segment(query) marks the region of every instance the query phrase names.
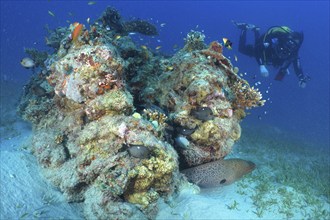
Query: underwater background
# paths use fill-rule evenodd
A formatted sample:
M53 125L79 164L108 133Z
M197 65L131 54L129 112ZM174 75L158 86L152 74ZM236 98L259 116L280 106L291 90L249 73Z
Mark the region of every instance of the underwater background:
M158 52L168 55L173 55L176 51L184 46L184 39L190 30L202 31L206 36L205 43L209 43L215 40L222 42L223 37L230 39L233 43L233 50L224 50L224 55L233 61L234 55L239 59L233 64L239 67L240 71L247 74L243 77L252 85L259 88L266 102L264 106L250 110L247 116L242 122L242 140L237 144L237 148L246 156L262 164L269 164L276 156L294 166L292 158L299 157L303 148L302 161L310 160L323 163L315 167L320 171L311 168L306 174L313 172L319 172L322 180L327 181L323 187L329 188L329 132L329 1L96 1L91 4L86 1L45 1L1 1L1 115L1 152L14 146L19 148L19 142L13 144L7 141L15 137L25 135L18 131L24 127L23 131L31 130L27 124L16 127L10 127L20 119L14 117L19 97L24 86L33 74L31 70L24 69L20 64L20 60L25 57L24 48L33 48L50 52L53 50L45 45L46 30L45 25L52 29L62 26L67 26L74 22L86 23L87 17L92 21L98 18L107 6L113 6L126 18L141 18L157 26L160 35L154 37L150 37L137 34L131 36L137 44L152 48L161 47ZM312 77L305 89L299 88L298 80L293 71L281 82L273 80L277 70L270 68L270 76L266 78L260 77L259 68L254 58L246 57L238 52L239 30L232 25L232 20L254 24L260 27L263 34L270 26L283 25L304 33L304 41L299 52L304 73ZM329 215L329 190L326 201L320 210L325 210L325 214L317 217L325 220ZM286 146L286 154L275 148L277 143L281 146ZM278 175L295 174L295 169L289 171L284 171ZM238 216L227 214L228 218L238 218ZM249 146L245 153L243 144ZM308 183L308 176L301 180ZM293 216L283 214L283 218ZM183 215L185 219L190 219L188 215ZM251 33L250 43L254 39ZM172 218L164 214L163 218ZM210 214L209 218L217 219ZM270 214L264 218L272 218ZM273 169L267 172L277 172ZM18 217L13 213L12 218ZM2 184L1 188L7 187ZM209 199L214 199L211 195ZM6 207L2 204L1 208Z
M252 111L250 116L245 119L243 123L276 127L297 137L321 144L317 146L329 146L329 20L328 1L256 1L179 1L175 2L167 1L99 1L94 5L89 5L85 1L1 1L1 79L7 78L23 84L27 81L32 73L21 67L18 61L25 57L24 48L35 48L41 50L50 50L45 46L46 24L51 28L68 25L67 20L73 22L78 21L85 22L88 17L92 20L97 18L108 5L114 6L121 12L123 17L135 17L149 20L159 26L159 36L153 38L141 36L142 40L141 45L146 44L151 47L162 46L162 52L173 55L173 45L183 46L185 34L192 29L203 30L209 42L215 40L222 41L223 36L233 41L233 51L226 51L226 57L238 56L238 64L240 70L248 73L251 79L247 78L250 83L261 81L260 90L265 92L271 82L272 84L268 94L264 93L264 97L272 100L263 107ZM258 73L258 66L253 58L246 57L238 52L238 43L239 31L232 25L231 20L255 24L261 28L261 33L265 32L269 27L277 25L286 25L297 31L303 31L305 38L299 53L304 72L311 77L306 89L300 89L295 74L291 69L291 75L285 78L283 82L279 82L272 80L277 70L271 70L272 75L268 78L262 78ZM49 16L48 11L54 12L55 17ZM159 25L166 23L163 28ZM254 75L257 75L256 79L252 79ZM261 114L261 121L257 118Z

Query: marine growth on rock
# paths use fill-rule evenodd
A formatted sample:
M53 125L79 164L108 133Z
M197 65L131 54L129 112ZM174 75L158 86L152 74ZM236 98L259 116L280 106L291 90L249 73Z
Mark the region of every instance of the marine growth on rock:
M138 47L127 33L133 31L147 35L154 35L158 33L153 24L140 20L125 21L116 9L107 8L98 21L88 27L82 25L74 40L70 37L72 30L68 27L59 28L53 31L49 30L47 44L55 49L54 53L49 54L43 64L37 64L41 69L38 75L31 78L22 95L18 111L21 116L32 123L34 132L31 142L31 149L43 170L45 176L63 192L69 202L84 203L84 214L86 219L126 219L130 217L155 219L159 198L167 198L173 194L181 181L185 181L179 171L179 167L184 168L195 167L215 160L220 161L230 152L234 144L240 137L241 129L239 123L243 117L245 109L263 105L261 94L236 74L231 63L222 53L222 45L213 41L208 48L203 33L191 31L187 36L185 47L172 56L165 58L145 48ZM33 53L41 59L46 58L43 54Z

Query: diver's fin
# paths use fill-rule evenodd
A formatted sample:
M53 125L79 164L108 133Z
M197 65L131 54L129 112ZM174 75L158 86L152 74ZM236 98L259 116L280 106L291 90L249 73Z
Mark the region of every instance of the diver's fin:
M275 77L274 79L278 81L282 81L286 74L286 71L279 71Z
M247 27L247 23L240 23L233 20L232 21L233 25L237 27L239 29L244 30L248 29L245 27Z
M232 20L232 22L238 29L245 30L250 30L261 29L256 26L252 24L245 23L239 22L235 22L237 21Z

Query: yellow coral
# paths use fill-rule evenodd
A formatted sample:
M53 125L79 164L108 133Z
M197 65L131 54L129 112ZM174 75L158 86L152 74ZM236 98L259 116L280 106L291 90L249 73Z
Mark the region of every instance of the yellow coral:
M167 118L167 116L163 113L159 112L155 110L148 109L144 109L143 111L144 113L147 117L149 121L157 121L159 125L164 126L166 122Z
M240 120L241 119L245 118L246 116L246 114L243 109L236 109L234 112L234 116L235 114L236 118Z
M205 36L204 34L198 31L195 31L191 30L187 35L187 36L185 39L185 45L183 49L185 51L186 51L190 52L194 50L198 50L205 49L206 46L204 42Z
M240 138L241 134L241 128L239 124L235 124L233 128L232 127L232 131L230 137L235 141L236 141Z
M151 203L156 202L159 197L159 195L158 193L154 191L149 191L151 192L137 192L132 194L126 195L126 200L130 202L131 203L138 204L142 206L142 208L147 208L147 206Z
M89 104L90 108L86 108L86 111L85 109L87 115L90 120L94 120L99 118L105 115L115 115L125 113L131 113L133 109L133 99L131 95L127 92L120 90L112 90L108 92L101 96L97 96L96 98L89 102Z
M170 181L171 175L177 165L173 159L161 150L156 149L154 153L159 155L156 157L152 157L147 160L143 160L142 164L129 172L129 176L131 179L135 179L134 185L133 189L137 191L141 191L148 190L154 183L154 181L158 182L166 176L167 176L166 180L169 180L163 184L168 184L168 181Z
M55 142L56 144L60 144L63 143L64 139L64 136L61 134L59 134L55 136Z
M191 136L192 139L198 143L206 143L210 142L210 139L216 135L220 135L221 133L220 128L210 120L203 123Z
M110 152L105 150L104 149L100 143L96 143L95 141L92 141L86 144L87 145L82 145L83 150L85 151L85 155L89 158L96 157L105 158L109 157Z
M142 205L147 205L147 201L150 201L151 189L162 192L168 191L170 184L172 180L172 174L177 167L177 163L173 158L171 154L166 153L164 149L159 148L155 148L153 153L155 156L147 160L143 160L141 165L138 166L129 172L128 176L131 181L131 187L126 193L126 197L128 201L132 203L136 203Z
M135 181L133 187L135 191L144 191L148 190L151 186L154 180L154 176L152 171L151 171L145 166L137 166L135 169L129 172L129 178L135 178Z
M262 94L257 90L259 89L254 89L254 87L250 87L248 83L244 80L238 78L236 82L233 84L232 88L235 98L233 101L233 104L234 108L240 109L248 109L253 107L262 106L264 105L265 101L266 100L262 100Z

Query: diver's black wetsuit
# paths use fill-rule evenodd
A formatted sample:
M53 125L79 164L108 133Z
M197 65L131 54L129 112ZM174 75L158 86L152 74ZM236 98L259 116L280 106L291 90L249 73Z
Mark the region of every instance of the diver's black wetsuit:
M256 53L255 46L251 44L246 44L247 32L248 30L244 29L246 30L242 30L240 35L239 42L239 49L238 47L239 52L240 52L248 56L252 57L256 57ZM255 39L255 45L257 45L257 40L259 39L260 35L259 31L255 30L254 29Z
M287 47L287 42L292 41L292 33L286 32L279 32L269 33L269 31L261 36L257 28L253 29L255 37L255 44L246 44L247 30L242 30L240 35L239 44L239 51L244 54L251 57L255 57L259 65L272 65L277 68L279 68L279 71L275 79L280 80L284 77L289 66L292 63L296 74L300 81L306 82L309 78L304 75L300 63L298 52L302 42L302 33L301 35L301 39L299 43L295 43L295 49L289 51L281 57L275 49L283 48Z

